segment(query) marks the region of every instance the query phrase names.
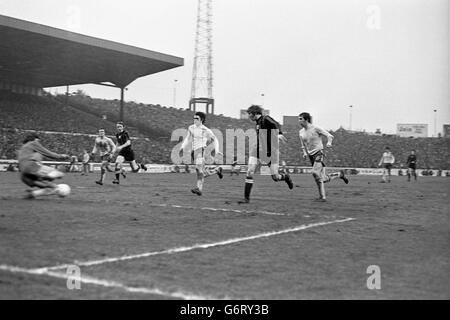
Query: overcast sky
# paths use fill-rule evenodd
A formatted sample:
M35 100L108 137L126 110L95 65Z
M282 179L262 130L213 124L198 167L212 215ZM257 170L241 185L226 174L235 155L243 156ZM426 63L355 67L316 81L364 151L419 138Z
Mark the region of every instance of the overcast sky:
M352 128L373 132L378 128L387 133L395 133L397 123L428 123L430 136L434 134L434 109L437 110L437 131L441 132L443 123L450 124L449 35L450 0L213 0L213 27L214 95L217 113L238 118L239 111L256 102L271 110L271 116L282 122L282 115L297 115L304 110L310 112L318 125L328 129L350 128L350 105L352 105ZM185 58L185 66L142 78L131 84L126 94L126 100L170 106L174 104L174 88L176 79L176 107L188 108L191 88L197 7L196 0L0 0L1 14ZM119 90L89 85L81 88L93 97L119 98Z

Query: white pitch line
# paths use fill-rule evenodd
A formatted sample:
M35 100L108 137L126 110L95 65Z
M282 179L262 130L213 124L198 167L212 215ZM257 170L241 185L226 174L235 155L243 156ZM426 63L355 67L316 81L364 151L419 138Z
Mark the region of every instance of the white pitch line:
M266 215L285 216L289 214L264 211L257 211L245 210L229 209L223 208L201 207L195 207L178 205L164 204L153 204L149 203L151 204L145 204L145 206L162 207L170 207L180 209L200 210L207 211L215 211L228 212L244 214L261 214Z
M174 292L166 292L156 288L134 287L130 287L118 282L82 276L78 277L58 272L46 271L32 269L28 269L17 267L4 265L0 265L0 270L16 273L22 273L35 275L46 276L69 280L77 280L81 283L106 287L111 288L121 289L127 292L145 294L151 294L187 300L217 300L216 297L205 296L178 291ZM222 298L226 300L230 298Z
M196 210L222 212L227 212L243 214L258 214L265 215L284 216L288 216L291 214L265 211L247 210L243 210L223 208L203 207L196 207L180 205L172 204L168 204L162 203L164 204L146 203L140 203L140 206L145 207L157 207L170 208L183 209ZM128 202L127 204L135 204L137 203L132 203ZM88 188L86 187L75 187L78 188Z
M164 250L132 255L94 260L82 262L75 261L73 264L65 264L49 267L33 269L34 272L48 272L52 270L58 270L65 269L71 266L76 265L80 267L85 266L91 266L109 263L145 258L158 255L180 253L190 251L197 249L204 249L221 246L224 246L241 242L247 241L279 235L298 231L320 226L337 223L341 223L356 220L353 218L347 218L343 219L330 221L307 224L278 231L267 232L245 237L238 238L234 238L218 242L201 244L196 244L189 247L178 247Z

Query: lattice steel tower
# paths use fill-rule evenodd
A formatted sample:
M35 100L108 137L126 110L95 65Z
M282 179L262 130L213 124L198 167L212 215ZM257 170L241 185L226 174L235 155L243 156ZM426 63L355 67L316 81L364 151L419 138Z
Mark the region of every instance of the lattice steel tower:
M210 113L210 106L211 108L211 113L214 114L213 83L212 41L212 0L198 0L198 8L196 32L195 48L192 80L191 97L189 104L189 109L195 111L198 104L205 104L206 113Z

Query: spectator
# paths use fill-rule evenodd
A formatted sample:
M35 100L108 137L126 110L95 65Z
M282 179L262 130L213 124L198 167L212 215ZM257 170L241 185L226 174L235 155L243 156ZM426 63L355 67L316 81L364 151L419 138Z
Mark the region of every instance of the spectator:
M89 154L86 149L83 149L82 162L83 167L83 171L81 175L88 175L90 170L89 169L89 162L90 158Z
M14 172L18 171L17 165L16 165L12 163L10 163L6 170L6 171L10 172Z
M73 155L70 157L70 161L69 168L68 172L74 172L78 171L78 167L77 164L78 164L78 160L77 156Z

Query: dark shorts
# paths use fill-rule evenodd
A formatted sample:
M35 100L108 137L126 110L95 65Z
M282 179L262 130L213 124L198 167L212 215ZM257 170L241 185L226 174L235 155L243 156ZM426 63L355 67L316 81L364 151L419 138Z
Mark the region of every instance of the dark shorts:
M322 150L318 151L314 154L313 155L309 155L309 158L312 166L316 162L322 163L322 164L325 168L324 158L324 154Z
M390 170L391 170L392 166L392 164L390 163L385 163L384 166L385 169Z
M411 164L407 167L410 169L416 170L416 164Z
M122 149L119 153L119 155L124 157L125 161L127 161L131 162L131 161L135 160L135 156L133 150L130 148L124 148L126 149Z

